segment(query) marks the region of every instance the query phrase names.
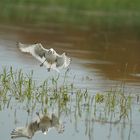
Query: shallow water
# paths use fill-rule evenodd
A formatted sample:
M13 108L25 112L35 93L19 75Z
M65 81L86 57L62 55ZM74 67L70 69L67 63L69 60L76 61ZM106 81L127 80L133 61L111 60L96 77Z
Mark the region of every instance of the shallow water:
M26 69L33 69L38 72L41 70L45 71L45 68L38 68L39 61L38 63L32 56L22 53L17 49L16 44L17 41L20 41L24 43L32 43L41 42L45 48L54 48L57 52L61 54L65 51L72 59L71 68L72 77L77 76L77 83L79 79L83 79L87 82L90 88L96 90L98 87L102 89L111 88L120 84L125 83L126 88L128 86L129 90L133 90L133 93L139 93L140 77L140 56L139 54L140 50L139 46L140 42L138 38L138 35L132 32L128 31L105 32L105 31L100 32L96 31L92 31L92 29L80 30L72 28L71 29L63 28L58 24L44 29L35 30L30 27L19 27L1 26L1 34L0 32L1 39L0 43L1 51L1 55L0 64L3 65L11 64L20 67L26 67ZM83 84L79 83L83 87L85 83ZM43 73L41 77L44 77Z
M83 26L78 29L67 27L63 27L58 24L53 24L45 28L36 29L29 27L8 26L0 25L0 69L6 65L7 68L11 66L15 69L23 69L24 73L28 73L32 70L34 70L34 80L40 83L47 78L53 76L57 76L57 72L51 71L49 74L44 67L39 66L40 63L31 56L30 55L21 53L16 46L16 42L19 41L23 43L33 43L40 42L47 48L53 48L61 54L65 50L72 59L70 70L68 76L68 82L74 81L75 86L84 90L87 89L91 95L100 92L111 91L109 90L123 87L125 94L139 95L140 93L140 46L139 48L140 43L139 36L133 32L129 30L119 31L112 31L112 32L105 30L99 32L92 27L85 27ZM65 125L65 130L63 134L59 134L55 131L50 131L47 135L43 135L40 133L36 134L32 139L76 139L90 140L97 139L120 139L124 140L131 139L136 140L140 138L139 131L138 131L140 127L138 118L139 114L139 105L134 103L132 111L130 114L131 118L126 119L125 121L115 125L108 122L107 123L103 123L97 120L88 121L88 117L86 117L87 120L83 117L70 118L70 116L66 116L61 118ZM13 106L11 108L5 109L0 112L2 118L0 122L1 133L1 137L6 140L6 139L10 139L10 133L12 129L18 126L25 126L27 122L29 122L36 116L35 113L29 114L26 112L25 105L20 104L16 106L13 102ZM65 70L63 70L59 76L64 77ZM38 109L40 106L38 104ZM35 110L34 112L39 111Z

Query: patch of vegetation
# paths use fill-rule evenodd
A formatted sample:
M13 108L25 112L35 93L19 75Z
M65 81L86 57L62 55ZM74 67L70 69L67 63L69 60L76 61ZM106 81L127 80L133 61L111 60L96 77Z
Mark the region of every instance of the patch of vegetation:
M41 108L42 112L46 112L51 108L59 108L59 114L64 113L68 114L74 111L76 116L82 117L83 112L87 112L92 114L91 117L95 119L107 118L112 114L113 114L115 121L124 118L128 118L129 116L129 112L131 108L132 104L131 99L132 101L132 97L130 95L126 95L120 90L112 91L105 93L97 93L96 95L92 95L90 92L89 94L87 89L83 90L79 89L74 86L74 83L67 83L66 80L67 72L65 75L64 80L63 82L59 80L59 75L56 77L52 77L51 79L47 79L40 85L37 84L37 81L33 80L33 71L29 74L28 75L23 73L22 70L13 71L13 68L8 69L4 66L3 70L0 75L0 109L2 110L6 107L11 107L12 109L13 104L18 104L22 103L23 106L26 106L26 111L29 112L35 111L39 108Z
M47 23L51 22L72 25L70 24L79 25L83 24L90 25L97 25L95 24L105 27L109 27L109 26L113 27L126 26L138 26L140 22L139 18L139 9L140 9L138 0L134 0L133 2L130 0L118 1L106 0L86 0L88 1L80 0L63 0L59 1L55 0L52 1L48 0L47 1L43 0L20 0L22 1L14 0L13 1L7 0L1 0L0 3L0 7L1 11L0 14L1 22L21 24L21 22L25 24L30 24L42 26L47 26Z
M46 114L53 111L57 112L57 116L62 118L66 117L69 118L70 122L73 122L77 131L78 122L82 120L85 122L85 134L89 136L93 134L93 123L96 122L103 124L114 124L114 125L122 123L131 121L132 104L132 100L136 99L137 102L137 97L135 98L130 95L124 93L122 89L111 90L107 92L94 94L88 92L88 89L82 89L75 87L74 82L67 82L68 71L65 73L64 80L60 79L60 75L47 79L40 84L36 81L32 79L34 75L32 70L29 74L25 74L22 70L15 70L14 71L12 67L8 68L4 67L0 73L0 111L4 110L7 108L11 110L16 113L18 110L27 112L29 116L30 115L39 112L43 114ZM15 116L15 123L16 121L16 114Z

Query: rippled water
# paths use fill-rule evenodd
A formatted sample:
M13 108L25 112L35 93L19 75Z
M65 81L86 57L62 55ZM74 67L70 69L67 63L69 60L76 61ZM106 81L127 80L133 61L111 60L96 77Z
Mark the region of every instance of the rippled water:
M92 31L92 28L86 29L83 26L83 29L79 30L63 28L57 24L52 27L52 25L46 29L35 30L31 28L5 27L6 28L1 27L1 43L0 41L1 49L1 61L0 59L2 65L6 65L12 61L12 65L18 65L18 67L26 66L26 68L32 69L30 65L37 68L33 69L38 71L44 69L37 69L39 64L32 56L23 54L17 49L16 44L17 41L20 41L24 43L32 43L41 42L44 47L48 48L52 47L57 50L60 55L63 51L67 52L70 57L72 57L71 71L73 71L73 76L75 75L79 78L88 79L93 85L90 86L90 88L95 89L99 86L99 88L106 88L104 87L110 88L119 84L123 82L135 92L139 92L140 78L139 73L140 75L140 56L139 54L140 50L139 46L140 42L138 38L138 35L134 33L129 31L103 32Z
M27 27L3 26L2 24L0 27L0 69L5 66L8 67L13 66L14 69L23 69L24 72L28 73L32 70L34 70L34 79L40 83L47 78L58 74L52 70L49 74L46 69L39 66L40 63L31 56L30 55L21 53L16 46L16 42L19 41L23 43L35 43L40 42L47 48L53 48L61 54L64 50L72 58L72 62L70 68L68 79L68 81L74 81L75 86L82 89L87 89L91 94L95 94L98 92L104 92L109 90L123 87L126 94L130 94L139 95L140 93L140 47L140 43L139 36L130 30L116 31L97 30L93 27L87 27L83 26L79 27L79 29L71 27L63 27L58 24L51 24L46 28L42 28L35 30L35 28ZM101 123L97 121L92 121L92 124L88 124L88 120L85 121L78 117L74 122L70 120L74 118L65 118L65 129L64 133L59 135L54 131L50 131L47 135L37 134L32 138L35 139L84 139L82 140L89 139L123 139L121 140L131 139L136 140L140 138L139 131L138 131L140 126L138 117L139 113L139 109L138 104L134 104L133 107L134 108L132 112L130 112L132 118L127 119L125 125L123 122L116 126L112 124L108 123ZM27 120L32 120L35 116L29 115L24 111L20 110L20 106L14 110L18 110L16 115L16 112L9 108L4 110L0 112L1 116L0 126L1 132L1 138L5 139L10 139L10 134L11 130L17 126L24 126L27 122ZM60 75L64 77L65 70L63 70ZM127 121L130 119L134 120L131 122ZM90 127L85 127L88 125Z

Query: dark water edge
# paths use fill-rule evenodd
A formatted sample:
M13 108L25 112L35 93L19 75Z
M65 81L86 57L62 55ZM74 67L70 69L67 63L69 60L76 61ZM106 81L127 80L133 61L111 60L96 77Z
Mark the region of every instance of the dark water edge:
M97 31L99 29L116 30L120 29L121 30L129 27L134 31L138 33L140 32L139 28L140 20L139 5L139 1L135 0L132 3L130 0L124 1L114 1L108 0L106 1L102 0L98 1L98 0L93 1L87 0L86 2L82 0L68 1L63 0L59 2L56 0L51 1L37 0L32 0L28 1L24 0L20 1L14 0L15 1L5 0L1 0L0 5L1 12L0 13L0 23L18 25L24 26L29 25L31 25L31 27L47 27L51 23L55 24L53 23L61 24L61 26L79 27L79 26L83 25L91 27L96 27Z

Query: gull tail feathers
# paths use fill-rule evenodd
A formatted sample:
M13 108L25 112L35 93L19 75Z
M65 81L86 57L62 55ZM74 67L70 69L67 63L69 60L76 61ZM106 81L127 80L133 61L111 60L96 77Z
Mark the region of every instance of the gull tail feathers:
M67 57L65 53L63 53L64 59L64 66L65 68L69 66L71 62L71 58L68 57L68 55Z

